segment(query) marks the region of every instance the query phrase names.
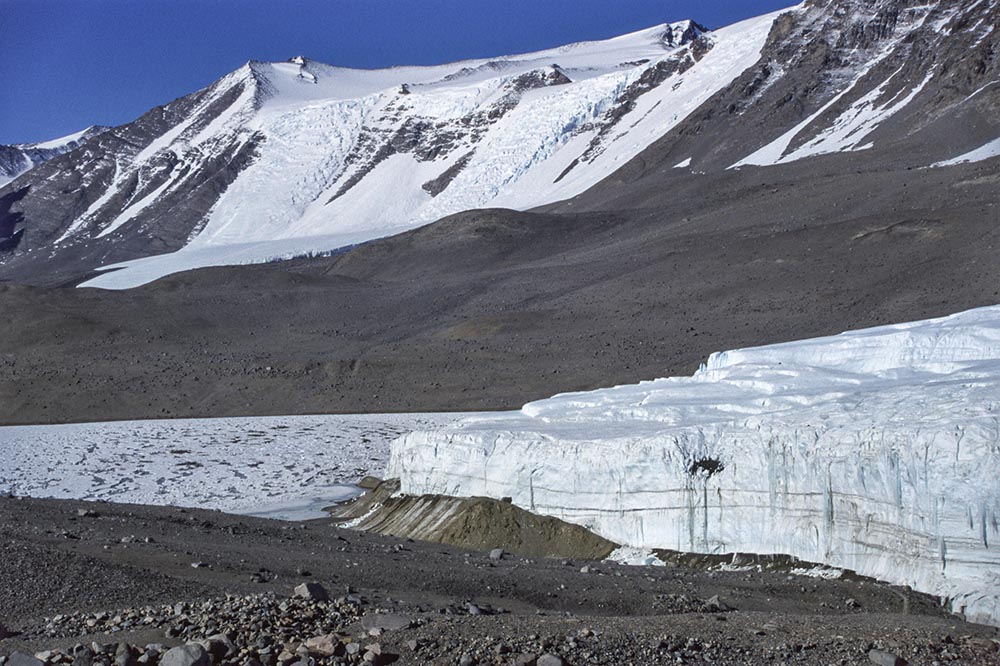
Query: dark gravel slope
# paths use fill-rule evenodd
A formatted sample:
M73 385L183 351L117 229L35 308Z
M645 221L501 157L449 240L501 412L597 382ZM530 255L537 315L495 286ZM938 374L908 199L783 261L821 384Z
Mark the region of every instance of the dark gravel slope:
M945 169L884 169L844 175L844 158L837 156L800 165L706 175L667 172L651 180L606 185L576 202L593 212L575 212L568 202L556 213L470 212L330 258L193 271L125 292L0 285L0 424L158 417L511 408L560 391L587 389L692 371L712 351L839 332L848 329L941 315L1000 301L1000 253L996 252L1000 165L995 161Z
M131 629L103 636L46 637L44 617L81 611L109 611L109 618L122 608L270 592L286 597L303 580L319 581L335 596L355 595L364 600L363 611L390 610L420 621L420 626L365 639L380 642L384 650L404 656L400 663L455 664L463 653L477 654L481 664L509 664L517 652L554 652L574 663L676 663L675 650L685 653L687 663L755 664L785 662L800 664L862 663L870 647L886 649L922 665L938 661L962 664L1000 663L993 641L996 629L968 624L946 615L926 596L868 581L846 580L825 581L774 571L711 571L684 565L650 568L596 563L583 573L584 563L508 556L495 563L487 554L336 529L326 521L296 524L176 508L91 504L50 500L0 499L0 623L23 634L0 641L0 653L122 640L176 644L159 629ZM485 609L506 609L507 613L470 616L466 610L469 600ZM700 610L715 595L734 611ZM418 639L422 647L416 656L407 644ZM506 657L497 650L501 643L514 649ZM80 507L96 512L94 516L78 516ZM363 629L347 628L359 638Z

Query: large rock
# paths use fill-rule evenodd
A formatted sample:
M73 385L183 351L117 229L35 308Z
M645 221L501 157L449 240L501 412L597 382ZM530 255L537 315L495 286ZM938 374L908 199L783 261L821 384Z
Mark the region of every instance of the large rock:
M237 650L229 637L223 634L216 634L207 638L199 643L209 652L214 661L218 662L235 654Z
M329 601L329 595L326 589L318 583L312 582L306 582L295 587L294 592L295 596L316 601Z
M211 656L202 645L195 643L190 643L186 645L175 647L169 650L161 657L160 666L212 666L212 660ZM26 664L23 666L32 666Z
M16 651L10 654L4 666L44 666L44 663L40 660L30 655L29 655Z
M323 656L332 656L343 652L344 649L338 637L333 634L327 634L325 635L315 636L306 640L305 646L311 654Z

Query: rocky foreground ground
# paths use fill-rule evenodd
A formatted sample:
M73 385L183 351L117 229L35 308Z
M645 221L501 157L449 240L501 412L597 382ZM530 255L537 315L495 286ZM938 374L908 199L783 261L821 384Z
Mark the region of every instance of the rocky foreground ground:
M859 579L827 580L754 567L727 571L697 563L642 567L471 551L344 530L327 521L288 523L191 509L3 498L0 505L0 656L4 666L70 665L75 666L319 666L328 664L698 664L1000 664L1000 634L996 629L967 623L944 612L934 600L908 590Z

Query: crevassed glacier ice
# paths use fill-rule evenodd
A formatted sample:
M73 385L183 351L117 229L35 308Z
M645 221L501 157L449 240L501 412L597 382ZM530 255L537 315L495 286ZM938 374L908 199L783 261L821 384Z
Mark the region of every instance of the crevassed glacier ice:
M868 329L835 336L713 354L696 374L589 392L558 395L511 412L465 419L440 431L414 432L393 442L388 474L401 478L402 493L507 496L522 507L584 525L606 537L626 545L713 553L732 552L782 553L851 570L939 596L972 621L1000 623L1000 307L985 307L938 319Z

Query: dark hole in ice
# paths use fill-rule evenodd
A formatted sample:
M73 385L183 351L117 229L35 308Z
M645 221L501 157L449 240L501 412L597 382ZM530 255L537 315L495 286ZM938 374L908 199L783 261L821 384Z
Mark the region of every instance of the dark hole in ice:
M697 460L692 463L689 469L690 476L696 476L701 472L705 472L709 478L715 474L724 470L725 466L719 459L706 457Z

